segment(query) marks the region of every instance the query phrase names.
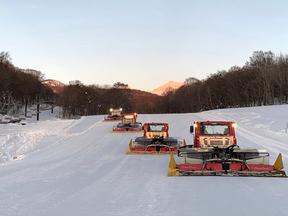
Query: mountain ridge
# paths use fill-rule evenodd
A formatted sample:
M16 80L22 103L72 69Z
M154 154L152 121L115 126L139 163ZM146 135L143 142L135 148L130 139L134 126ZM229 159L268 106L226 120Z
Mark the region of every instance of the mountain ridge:
M175 90L179 88L185 84L183 82L179 82L173 81L172 80L158 87L151 91L149 92L155 94L162 96L166 91L173 89L171 90Z

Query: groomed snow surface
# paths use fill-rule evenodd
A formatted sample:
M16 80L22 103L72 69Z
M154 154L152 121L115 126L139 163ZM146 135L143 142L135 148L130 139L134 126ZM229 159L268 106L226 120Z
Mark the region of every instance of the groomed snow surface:
M167 177L168 155L161 156L147 155L142 156L125 154L129 140L142 133L132 133L120 134L111 132L112 126L117 123L102 122L103 116L84 117L78 120L60 120L52 117L37 123L30 120L26 126L16 124L0 125L0 216L7 216L131 216L210 216L214 215L229 216L288 216L288 178L222 177ZM194 120L235 120L238 124L237 130L238 144L244 147L253 147L261 149L267 149L271 155L272 164L280 151L283 155L285 166L288 167L288 135L285 130L288 120L288 105L277 106L216 110L193 114L139 115L140 122L168 122L170 126L170 135L185 138L188 143L192 143L192 137L189 132L189 127Z

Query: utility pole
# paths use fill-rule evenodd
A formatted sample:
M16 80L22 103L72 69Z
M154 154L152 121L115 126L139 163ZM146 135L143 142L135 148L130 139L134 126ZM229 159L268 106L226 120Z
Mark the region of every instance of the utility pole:
M27 117L27 111L28 103L28 99L29 98L25 97L25 117Z
M37 121L39 121L40 107L39 96L37 96Z
M51 102L51 114L55 113L54 112L54 108L55 98L53 97L49 100L51 100L50 104Z
M55 113L54 112L54 103L52 103L51 106L51 114Z

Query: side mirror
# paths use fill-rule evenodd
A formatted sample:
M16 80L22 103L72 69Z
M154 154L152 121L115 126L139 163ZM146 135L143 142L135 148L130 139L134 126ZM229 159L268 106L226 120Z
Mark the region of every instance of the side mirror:
M193 125L191 126L190 127L190 133L194 133L194 129Z

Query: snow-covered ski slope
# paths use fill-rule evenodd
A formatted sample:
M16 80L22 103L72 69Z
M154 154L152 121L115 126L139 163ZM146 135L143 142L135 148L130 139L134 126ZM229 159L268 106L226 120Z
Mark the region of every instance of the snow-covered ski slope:
M167 168L169 156L139 155L126 155L127 146L130 139L142 133L117 134L110 132L114 123L102 122L103 116L84 117L79 120L60 120L52 119L26 125L0 125L0 140L1 154L0 177L0 216L127 216L209 216L213 215L232 216L288 216L288 179L282 178L224 177L167 177ZM189 126L195 120L235 120L238 124L237 130L238 144L242 146L266 149L271 153L271 164L279 152L283 153L286 167L288 168L288 135L285 130L288 119L288 105L276 106L215 110L207 112L192 114L139 115L141 122L168 122L170 126L170 135L185 138L190 144L193 138L189 133Z

